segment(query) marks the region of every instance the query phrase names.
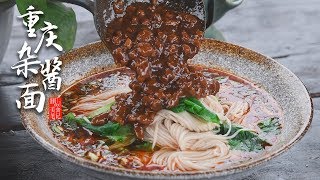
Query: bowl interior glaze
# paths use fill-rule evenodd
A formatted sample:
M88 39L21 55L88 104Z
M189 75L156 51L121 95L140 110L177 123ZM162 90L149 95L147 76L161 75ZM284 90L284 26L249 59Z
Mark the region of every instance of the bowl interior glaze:
M263 153L256 158L247 161L236 163L222 169L217 169L206 171L170 173L156 172L151 172L123 169L104 165L76 156L63 146L57 142L48 126L47 113L47 108L43 114L39 114L34 111L21 110L22 121L25 127L36 140L44 147L59 157L83 166L103 173L129 177L164 179L182 179L206 178L230 174L250 168L269 160L287 150L305 134L311 122L312 112L312 103L308 93L302 82L289 70L272 59L248 49L227 43L213 40L203 40L200 53L194 57L191 63L203 65L230 72L236 75L249 80L263 88L273 96L282 108L284 113L284 124L279 143L272 146L270 150ZM60 58L63 62L63 68L61 74L63 80L62 91L74 83L87 76L115 68L112 57L101 42L97 42L74 50L60 56ZM29 81L41 84L41 76L33 76ZM57 96L57 93L46 93L46 97ZM49 107L46 101L45 107Z

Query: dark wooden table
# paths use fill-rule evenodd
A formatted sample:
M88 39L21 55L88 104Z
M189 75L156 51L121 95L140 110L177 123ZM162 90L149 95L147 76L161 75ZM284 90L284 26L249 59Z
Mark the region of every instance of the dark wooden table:
M272 57L291 70L304 82L309 91L314 103L314 118L310 129L301 141L286 153L254 169L223 178L226 179L320 179L320 103L320 0L276 0L260 1L246 0L241 6L228 14L216 24L226 37L227 41L247 47ZM20 96L16 85L24 79L17 79L9 67L17 61L16 53L26 38L25 30L21 25L21 21L15 20L11 40L4 60L0 66L0 116L0 179L106 179L78 166L59 159L36 143L23 128L19 115L15 107L15 99ZM77 34L76 47L99 40L90 14L79 8L75 8L79 24ZM41 53L40 57L48 58L54 56L56 52L46 51Z

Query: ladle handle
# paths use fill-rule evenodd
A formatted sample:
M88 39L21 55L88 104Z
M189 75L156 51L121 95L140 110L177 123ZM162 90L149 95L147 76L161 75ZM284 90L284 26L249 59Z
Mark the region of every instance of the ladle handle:
M218 21L226 12L236 7L241 4L244 0L204 0L205 8L206 25L205 36L206 38L210 38L219 40L224 41L225 39L220 31L215 27L214 23Z
M204 0L205 4L206 12L206 21L207 27L208 27L217 21L228 11L236 7L242 3L244 1L242 0Z
M92 13L93 15L94 13L94 1L92 0L54 0L52 1L56 1L68 3L80 6L86 9Z

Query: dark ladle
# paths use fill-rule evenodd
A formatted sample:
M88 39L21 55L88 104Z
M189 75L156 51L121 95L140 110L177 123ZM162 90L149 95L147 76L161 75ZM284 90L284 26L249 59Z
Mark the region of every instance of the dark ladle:
M93 1L89 0L55 0L58 1L65 2L75 4L84 7L92 13L94 17L96 29L101 39L104 39L106 33L105 31L107 26L115 17L113 10L113 6L114 0L97 0ZM204 2L201 0L158 0L158 3L163 3L176 11L189 13L196 16L203 21L205 21L205 17ZM151 2L148 0L123 0L125 5L127 6L135 2ZM203 30L206 30L205 23L204 24Z
M243 0L158 0L159 3L166 3L170 7L177 11L182 12L187 12L197 16L197 17L205 22L203 28L209 31L216 28L214 28L213 23L220 19L227 11L241 4ZM51 0L56 1L64 2L81 6L89 11L93 14L95 23L96 29L100 37L104 37L104 32L105 28L110 21L114 18L112 10L112 3L116 0ZM0 3L0 10L3 10L9 8L15 4L15 0L8 0ZM124 0L125 3L128 4L135 2L149 2L149 0ZM206 37L212 38L212 32L206 34Z

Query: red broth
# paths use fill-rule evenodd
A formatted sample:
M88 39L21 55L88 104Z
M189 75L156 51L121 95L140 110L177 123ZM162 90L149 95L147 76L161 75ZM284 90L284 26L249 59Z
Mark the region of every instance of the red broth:
M152 152L138 151L131 148L131 146L110 150L108 144L112 143L108 138L104 138L94 134L84 128L80 127L75 130L69 127L64 125L62 121L50 121L49 124L54 131L54 135L60 143L66 147L72 152L79 156L93 160L102 164L118 167L132 169L137 169L149 171L156 170L163 170L163 167L153 164L148 164L152 156ZM213 79L218 80L221 88L217 95L220 101L246 101L249 105L249 111L244 115L241 123L244 127L255 130L260 134L264 134L257 126L258 123L268 118L274 117L278 117L281 123L283 114L280 107L273 97L264 90L256 85L244 79L228 73L214 69L197 66L192 67L202 71L205 76L209 81ZM132 78L132 72L128 69L120 68L94 75L84 79L73 85L61 94L63 101L63 111L64 115L70 112L70 108L74 106L81 97L98 94L118 87L124 87L128 85ZM246 153L242 152L234 155L225 161L217 163L216 168L221 167L234 162L252 158L263 151L258 153ZM265 137L269 143L274 144L278 142L277 135L268 135ZM138 157L139 161L135 161Z

